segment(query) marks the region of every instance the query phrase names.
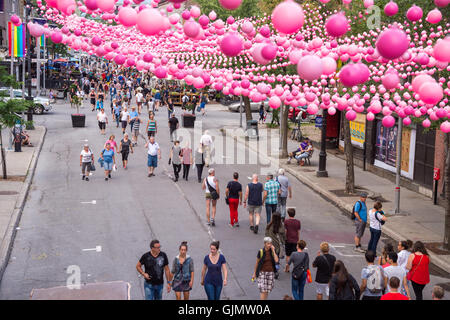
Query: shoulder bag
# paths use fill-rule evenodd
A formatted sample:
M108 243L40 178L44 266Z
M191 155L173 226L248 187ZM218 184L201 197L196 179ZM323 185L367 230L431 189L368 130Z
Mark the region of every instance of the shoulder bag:
M412 270L409 271L407 275L407 280L412 281L412 278L420 264L422 260L423 256L423 253L419 262L414 270L414 272L412 272Z
M211 186L208 181L208 177L206 177L206 182L208 186L208 190L210 191L211 197L214 201L215 200L219 199L219 194L218 194L216 189L211 187Z

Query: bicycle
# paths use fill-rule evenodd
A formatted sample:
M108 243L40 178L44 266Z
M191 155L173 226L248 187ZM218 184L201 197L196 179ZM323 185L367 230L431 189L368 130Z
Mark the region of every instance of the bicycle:
M303 140L303 135L301 129L300 122L298 122L298 126L292 130L290 138L299 142Z

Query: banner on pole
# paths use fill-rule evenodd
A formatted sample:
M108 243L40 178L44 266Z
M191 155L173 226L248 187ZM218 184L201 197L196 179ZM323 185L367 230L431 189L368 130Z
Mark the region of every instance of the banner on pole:
M19 26L15 26L10 22L8 22L8 36L9 50L9 54L10 56L19 57L24 57L25 55L25 50L26 46L25 39L26 41L25 29L25 25L23 24Z

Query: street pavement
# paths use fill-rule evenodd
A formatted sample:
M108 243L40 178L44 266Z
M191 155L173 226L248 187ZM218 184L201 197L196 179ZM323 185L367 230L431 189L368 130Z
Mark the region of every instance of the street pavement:
M195 279L191 299L207 299L200 281L200 276L204 256L209 253L209 244L213 239L221 241L220 249L226 258L229 271L228 284L223 290L222 299L246 300L259 298L258 286L250 281L258 251L263 245L263 232L256 235L250 232L246 210L239 206L240 228L228 228L229 212L223 199L226 183L231 180L233 171L239 172L241 183L245 186L252 174L265 172L264 164L236 164L231 154L225 153L222 158L232 163L212 165L220 182L221 199L217 206L216 227L206 227L204 192L197 181L195 168L191 169L189 182L180 180L176 183L171 180L172 167L168 165L170 146L166 108L162 108L156 115L159 129L156 140L161 146L162 158L159 162L155 177L147 178L147 155L142 135L134 154L130 154L128 170L122 170L120 156L116 160L119 170L112 173L112 179L106 182L100 165L89 182L80 180L79 154L84 143L89 143L97 159L104 143L110 134L115 134L118 142L121 137L121 129L112 124L111 117L106 136L100 135L95 117L87 103L81 111L87 114L87 126L83 128L71 128L70 113L75 112L66 104L60 103L48 114L35 117L36 124L46 126L47 133L32 185L22 216L9 263L0 284L0 299L28 299L32 288L46 288L67 285L69 266L80 266L82 283L90 283L122 280L131 283L131 299L144 299L143 280L134 268L142 254L148 251L150 241L155 238L161 240L162 250L168 254L170 266L181 241L188 241L189 251L195 266ZM353 252L354 227L350 220L336 207L311 190L292 176L288 175L292 184L293 198L288 200L288 207L295 207L302 224L301 237L306 241L311 262L316 255L321 241L328 241L332 246L331 253L344 262L351 273L360 281L361 268L365 265L363 254ZM203 129L213 130L239 123L239 114L232 114L222 107L207 107L208 112L202 122ZM269 298L278 300L291 293L290 275L282 271ZM430 299L432 286L438 283L447 283L448 279L432 274L431 283L424 289L424 299ZM249 159L255 159L255 153L238 143L234 147L237 153L245 151ZM315 299L314 283L305 286L305 299ZM175 295L164 291L163 299L174 299ZM260 225L265 226L265 213L263 208ZM368 231L362 243L368 243ZM264 183L265 177L260 174L260 181ZM180 120L180 109L175 111ZM141 125L141 133L146 129ZM383 237L378 246L383 245ZM312 269L313 279L316 272Z

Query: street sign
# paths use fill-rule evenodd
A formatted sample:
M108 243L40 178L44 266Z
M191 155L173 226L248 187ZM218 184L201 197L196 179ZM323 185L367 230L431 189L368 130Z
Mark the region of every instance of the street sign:
M437 181L440 180L440 169L438 168L434 168L433 173L433 179Z
M321 116L316 116L315 121L315 127L320 128L322 128L323 121L323 117Z

